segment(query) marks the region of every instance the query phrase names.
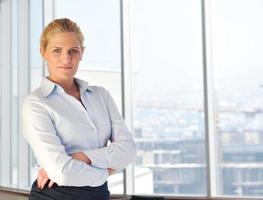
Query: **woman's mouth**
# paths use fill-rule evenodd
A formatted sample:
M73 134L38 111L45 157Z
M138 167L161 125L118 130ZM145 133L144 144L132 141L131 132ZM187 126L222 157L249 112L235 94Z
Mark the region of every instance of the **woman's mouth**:
M71 69L73 67L70 67L62 66L58 68L65 69Z

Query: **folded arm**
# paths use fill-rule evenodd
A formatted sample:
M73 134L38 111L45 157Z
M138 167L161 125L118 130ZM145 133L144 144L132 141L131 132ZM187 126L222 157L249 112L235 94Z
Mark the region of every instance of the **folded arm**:
M54 125L47 110L38 98L30 97L25 100L23 107L22 117L23 119L23 132L24 136L29 143L39 164L46 172L48 176L51 180L59 185L72 186L98 186L103 184L107 180L108 174L108 169L100 169L89 165L83 161L77 160L72 157L66 153L65 148L60 139L57 135Z
M133 136L128 129L124 120L120 114L115 103L110 94L105 90L105 100L107 105L107 109L111 123L111 143L109 146L98 149L88 150L84 152L88 157L91 161L92 165L93 166L104 169L109 168L118 171L124 169L127 165L131 163L135 160L136 152L136 148Z
M51 188L55 182L51 180L50 179L47 174L45 170L42 168L38 171L37 182L38 188L43 189L47 182L48 182L48 187ZM82 152L77 152L70 155L73 159L74 159L85 162L86 164L90 165L91 163L90 159ZM111 169L106 169L108 170L108 174L111 175L113 172L113 170Z

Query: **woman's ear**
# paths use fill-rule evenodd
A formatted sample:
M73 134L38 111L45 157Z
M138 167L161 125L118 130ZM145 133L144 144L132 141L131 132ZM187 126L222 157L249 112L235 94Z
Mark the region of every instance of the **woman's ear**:
M44 57L45 51L43 47L40 47L40 53L43 59L44 59L45 55Z

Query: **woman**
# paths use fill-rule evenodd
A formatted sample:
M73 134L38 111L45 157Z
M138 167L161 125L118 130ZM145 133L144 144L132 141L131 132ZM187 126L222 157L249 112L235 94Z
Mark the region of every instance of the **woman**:
M26 98L23 105L23 133L26 139L29 143L33 151L39 165L39 171L37 179L32 186L29 198L31 200L94 200L104 200L109 199L109 192L107 186L107 178L115 171L119 171L123 169L129 164L134 161L136 152L134 141L132 135L128 130L111 96L104 88L96 86L91 86L86 82L74 77L83 54L84 48L83 44L84 38L77 24L65 18L52 21L42 32L40 44L40 52L48 67L49 76L43 78L41 85ZM112 143L107 146L109 139Z

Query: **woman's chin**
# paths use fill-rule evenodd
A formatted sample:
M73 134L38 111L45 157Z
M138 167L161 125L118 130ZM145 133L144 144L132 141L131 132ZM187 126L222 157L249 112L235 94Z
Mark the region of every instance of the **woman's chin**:
M72 73L61 73L58 77L59 79L64 80L71 80L74 76L74 74Z

